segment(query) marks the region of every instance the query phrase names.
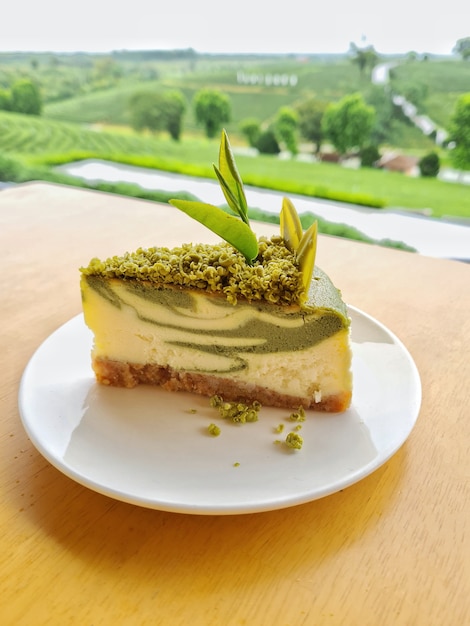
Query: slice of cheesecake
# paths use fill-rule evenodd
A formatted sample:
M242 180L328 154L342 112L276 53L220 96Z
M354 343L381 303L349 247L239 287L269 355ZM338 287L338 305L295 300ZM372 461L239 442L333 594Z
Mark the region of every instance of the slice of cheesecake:
M292 203L284 198L280 219L280 236L269 239L256 237L249 224L246 197L227 137L223 131L219 156L219 167L214 168L232 215L218 207L197 201L174 200L169 202L206 226L226 240L218 245L188 244L171 250L161 247L142 249L103 261L94 258L82 271L81 286L85 321L94 334L92 361L97 380L103 384L132 387L140 383L153 384L175 391L189 391L210 396L219 395L228 401L259 402L268 406L314 408L326 411L343 411L350 405L352 384L351 377L350 320L340 294L324 272L315 266L316 222L303 232L300 219Z
M340 294L325 273L316 267L311 280L307 297L303 303L297 302L302 286L294 256L280 238L260 239L258 260L251 265L228 244L185 246L171 250L154 248L102 261L94 259L87 268L82 268L81 286L85 321L94 334L92 361L97 380L104 384L132 387L140 383L159 385L169 390L183 390L211 396L217 393L227 400L258 401L263 405L296 408L300 406L327 411L343 411L348 407L351 397L351 354L349 344L350 320Z

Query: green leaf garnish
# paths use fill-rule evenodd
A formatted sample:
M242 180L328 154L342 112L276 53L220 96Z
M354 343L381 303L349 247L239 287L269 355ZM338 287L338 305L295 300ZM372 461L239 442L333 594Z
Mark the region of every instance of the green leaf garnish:
M302 283L304 287L304 294L302 299L305 300L308 296L308 290L312 277L315 263L317 240L318 225L316 221L303 233L302 226L297 211L292 203L288 198L284 198L280 215L280 223L281 235L290 251L294 253L302 274Z
M280 214L280 226L281 236L289 250L293 252L297 249L303 235L303 231L299 216L293 204L286 196L283 200L282 208Z
M232 211L248 224L248 208L242 180L238 171L233 154L226 131L222 131L219 153L219 166L213 165L216 174L227 202Z
M168 202L208 228L221 237L239 251L245 258L247 262L251 264L258 254L258 240L249 223L247 203L242 180L238 171L226 131L222 130L218 166L214 165L214 170L228 205L233 214L229 214L219 207L202 202L176 199L172 199ZM286 246L295 256L302 275L302 282L304 289L302 300L306 300L308 296L308 290L312 277L315 263L318 227L315 221L304 234L298 213L293 204L288 198L284 198L280 215L280 230Z
M176 199L171 199L169 203L179 209L211 230L233 246L245 256L246 260L250 263L255 259L258 253L258 243L256 235L246 223L213 205L201 202Z
M312 278L315 262L317 243L318 224L316 220L303 235L296 252L296 256L302 273L302 280L305 291L305 298L308 296L308 288Z
M219 154L219 166L213 166L223 192L230 209L238 218L228 214L219 207L201 202L173 199L168 202L204 225L236 248L243 255L249 264L258 256L258 241L249 224L247 203L242 181L236 165L226 131L222 132Z

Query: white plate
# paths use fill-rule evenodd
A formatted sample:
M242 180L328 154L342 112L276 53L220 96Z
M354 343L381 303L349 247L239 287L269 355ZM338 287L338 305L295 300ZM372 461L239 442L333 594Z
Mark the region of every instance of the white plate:
M406 348L387 328L363 312L349 307L352 323L354 391L351 409L341 414L325 414L309 411L300 432L304 442L302 450L292 450L274 441L286 436L294 424L285 420L290 411L262 407L258 422L238 425L222 420L204 397L183 393L170 393L155 387L141 386L131 390L96 385L90 364L91 335L80 314L54 332L35 352L23 374L19 395L19 407L23 424L34 445L49 462L72 479L96 491L120 500L151 508L175 512L205 514L236 514L278 509L311 501L333 493L366 477L390 458L408 438L418 416L421 399L421 387L418 371ZM221 427L220 437L209 436L207 428L212 421ZM286 425L281 436L274 431L281 422Z

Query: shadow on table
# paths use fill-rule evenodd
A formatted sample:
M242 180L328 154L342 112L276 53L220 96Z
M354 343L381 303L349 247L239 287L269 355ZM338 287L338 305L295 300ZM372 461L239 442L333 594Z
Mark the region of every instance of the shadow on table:
M310 572L320 573L323 567L347 554L350 549L360 549L360 544L386 520L387 513L396 503L407 464L407 453L405 445L383 466L362 481L336 494L305 504L281 510L254 514L219 516L202 516L171 513L142 508L110 499L77 484L53 468L35 450L30 459L30 470L38 498L23 510L40 533L45 533L62 546L93 575L95 568L109 581L128 577L139 585L139 593L155 593L160 589L164 596L170 588L184 587L185 602L194 601L202 594L208 594L208 583L216 581L215 593L225 593L241 586L259 587L259 592L282 576L300 580Z

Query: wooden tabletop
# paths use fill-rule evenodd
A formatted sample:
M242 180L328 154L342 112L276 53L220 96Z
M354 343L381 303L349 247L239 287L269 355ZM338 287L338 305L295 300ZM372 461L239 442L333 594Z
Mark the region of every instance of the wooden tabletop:
M318 263L341 289L345 300L380 320L400 338L413 356L421 377L424 396L418 421L408 440L392 458L370 476L339 493L305 504L272 512L222 516L185 515L152 510L117 501L79 485L50 465L33 447L21 425L17 401L20 378L33 352L51 332L81 311L77 268L94 256L102 257L149 245L175 245L184 241L212 240L209 232L171 207L55 185L32 183L0 190L1 325L0 440L1 501L0 506L0 624L5 625L198 625L459 626L470 623L469 443L470 439L470 265L328 237L319 237ZM256 227L260 234L269 234L278 228L261 224Z

